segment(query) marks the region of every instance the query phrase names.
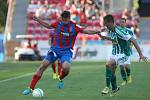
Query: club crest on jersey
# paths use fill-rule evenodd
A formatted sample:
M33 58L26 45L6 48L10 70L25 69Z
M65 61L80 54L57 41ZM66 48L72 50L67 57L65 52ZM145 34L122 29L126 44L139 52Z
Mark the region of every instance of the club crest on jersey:
M61 32L61 34L65 36L69 36L69 33L65 32Z

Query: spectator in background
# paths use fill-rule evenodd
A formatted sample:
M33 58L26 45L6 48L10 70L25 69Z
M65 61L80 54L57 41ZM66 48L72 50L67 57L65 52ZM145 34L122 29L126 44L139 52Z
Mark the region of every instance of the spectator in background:
M71 15L71 20L77 23L79 23L80 18L79 18L78 14L79 15L77 11L74 11Z
M125 8L122 14L122 18L126 18L127 20L127 27L130 28L131 28L131 29L139 39L140 36L140 32L139 25L139 18L140 18L138 14L135 10L132 10L132 11L126 8Z
M131 10L127 9L129 8L124 8L123 12L122 13L122 18L131 19L132 18L131 15Z
M69 10L71 13L71 19L77 23L81 25L85 25L87 22L88 19L90 23L93 23L88 26L90 28L95 28L96 26L95 22L99 21L100 27L103 27L103 18L109 10L110 1L108 0L104 0L105 4L105 12L101 11L102 6L101 8L102 0L45 0L41 2L41 0L31 0L31 5L29 5L29 10L35 12L36 12L36 16L39 16L46 20L49 19L56 19L60 14L63 10ZM121 13L119 17L118 18L117 14L113 14L115 18L116 17L118 19L122 17L128 19L127 22L128 23L130 23L127 26L134 29L132 30L138 35L137 37L141 36L140 35L139 25L139 17L138 13L134 10L132 10L132 8L134 9L138 9L137 2L136 3L134 2L139 0L133 0L135 1L130 0L131 7L129 7L130 9L126 8L123 10L122 15L121 17ZM36 5L35 3L36 1ZM132 6L133 4L133 8Z
M106 12L102 11L100 11L99 16L100 23L100 27L101 27L105 26L103 24L103 17L106 16Z
M36 16L42 18L43 19L47 16L45 16L47 12L48 8L46 5L43 5L39 7L40 8L36 10L35 14Z
M30 4L28 6L28 10L27 8L28 12L35 12L37 8L38 10L39 6L35 4L35 1L33 0L31 0Z
M32 50L31 40L29 39L27 44L27 48L31 48Z
M85 13L85 8L81 8L79 12L79 16L80 18L79 23L82 25L86 23L87 21L87 17Z
M88 19L91 19L92 17L95 13L95 9L92 8L92 5L88 4L87 2L85 5L85 13Z
M140 18L140 17L137 11L136 10L132 10L131 13L132 20L137 21L139 24Z
M138 4L139 0L132 0L133 4L133 6L132 10L133 10L137 11L139 8L139 2Z
M140 32L139 23L136 21L134 21L134 25L133 26L134 32L137 38L140 38L140 34L141 36Z
M36 56L37 61L38 60L42 60L42 58L38 49L38 42L37 41L32 45L32 49L33 49Z
M61 8L56 6L57 5L53 4L51 5L50 5L47 11L47 18L54 19L55 19L59 16L61 12Z
M29 39L27 43L26 49L27 48L29 48L33 50L36 57L35 56L36 60L42 60L40 53L38 49L38 42L36 40L33 44L33 41L31 45L31 40Z

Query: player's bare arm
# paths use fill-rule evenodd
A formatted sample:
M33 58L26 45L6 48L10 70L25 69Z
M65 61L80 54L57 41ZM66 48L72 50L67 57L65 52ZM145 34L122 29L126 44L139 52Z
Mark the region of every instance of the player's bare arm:
M146 62L147 62L148 58L143 55L139 46L134 38L132 38L130 39L132 43L136 49L138 53L140 58L139 57L139 61L142 60Z
M83 33L86 34L92 35L100 33L100 31L94 30L83 30Z
M99 33L103 31L103 30L98 31L100 30L83 30L84 35L85 34L94 35L92 34L97 34L103 39L109 40L113 42L117 42L116 41L110 38L111 37L103 36Z
M51 24L45 22L41 19L35 16L34 15L33 19L38 22L43 26L49 29L53 28L51 25Z
M112 37L104 36L99 33L98 35L103 39L106 40L112 41L114 43L118 43L113 39L110 38Z

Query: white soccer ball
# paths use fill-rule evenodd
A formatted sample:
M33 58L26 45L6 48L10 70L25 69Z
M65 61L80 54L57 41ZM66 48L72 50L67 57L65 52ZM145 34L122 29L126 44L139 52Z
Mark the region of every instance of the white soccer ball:
M36 89L34 89L32 93L33 97L38 98L39 97L43 97L44 95L44 93L42 89L38 88Z

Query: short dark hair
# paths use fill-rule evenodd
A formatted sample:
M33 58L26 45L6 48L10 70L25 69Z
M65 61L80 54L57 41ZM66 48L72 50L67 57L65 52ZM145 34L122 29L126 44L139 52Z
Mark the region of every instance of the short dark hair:
M68 11L63 11L61 15L61 17L65 18L70 17L70 12Z
M126 18L121 18L122 21L123 19L126 23Z
M110 15L107 15L103 18L104 22L113 22L114 24L114 17L113 16L109 14Z

